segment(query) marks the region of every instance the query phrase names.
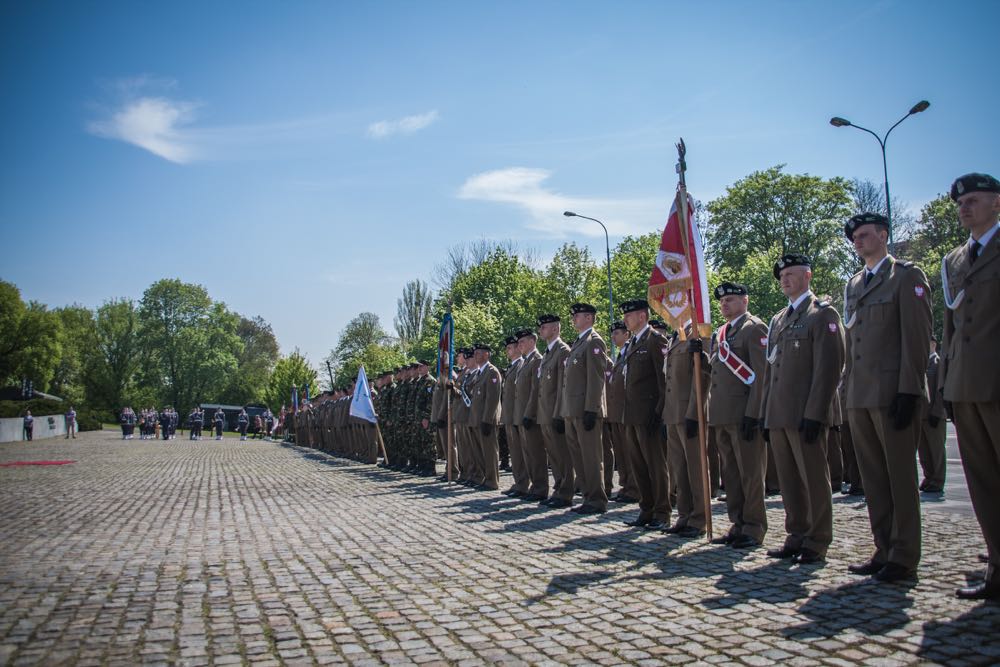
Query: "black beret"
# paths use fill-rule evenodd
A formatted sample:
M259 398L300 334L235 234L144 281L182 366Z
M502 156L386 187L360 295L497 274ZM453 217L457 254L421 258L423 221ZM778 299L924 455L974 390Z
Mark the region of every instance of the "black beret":
M513 334L506 337L504 341L505 346L516 345L517 343L517 337Z
M619 321L614 321L611 328L612 331L621 330L627 332L627 328L624 323L625 322Z
M570 310L572 314L587 313L596 314L596 309L593 305L585 303L575 303L570 306Z
M798 254L793 253L784 255L774 264L773 271L775 279L780 279L780 274L783 269L795 266L800 266L811 267L811 261L809 257L803 254Z
M488 352L492 352L492 348L487 344L478 342L473 345L473 350L483 350Z
M887 229L889 228L889 221L886 217L876 213L862 213L852 217L845 223L844 232L849 241L853 241L854 232L861 226L869 224L881 225Z
M473 355L473 350L474 349L466 347L468 348L463 348L461 351L464 358L468 359L472 357Z
M736 295L743 296L748 295L748 290L746 286L742 284L730 282L726 281L719 284L716 288L714 292L716 298L720 299L725 296L730 295Z
M527 328L523 328L515 332L514 336L519 340L523 338L532 336L536 336L536 333L532 330Z
M636 299L632 300L626 301L619 306L623 314L643 310L648 310L649 306L648 302L644 299Z
M950 197L957 202L958 197L969 192L974 192L979 191L983 192L1000 193L1000 182L995 178L987 174L979 173L971 173L958 177L951 186Z
M561 320L559 316L552 314L542 314L537 317L537 325L540 326L547 323L560 322Z
M650 326L656 329L666 329L667 327L663 321L659 319L653 319L648 322Z

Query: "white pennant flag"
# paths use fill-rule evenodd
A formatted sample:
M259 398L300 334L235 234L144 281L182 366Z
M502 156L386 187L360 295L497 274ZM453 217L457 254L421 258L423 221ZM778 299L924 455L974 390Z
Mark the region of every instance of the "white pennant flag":
M377 423L377 418L372 401L370 392L364 368L362 365L359 370L354 393L349 411L351 416L361 418L373 423Z

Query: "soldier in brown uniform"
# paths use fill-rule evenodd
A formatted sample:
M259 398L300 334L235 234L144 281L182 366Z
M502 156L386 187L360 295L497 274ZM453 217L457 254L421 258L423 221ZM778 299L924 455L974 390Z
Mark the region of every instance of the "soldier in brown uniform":
M664 390L663 363L667 340L649 325L648 302L642 298L621 303L624 322L633 336L629 340L623 364L625 406L622 418L630 456L631 470L639 492L639 515L627 525L649 529L659 529L669 524L671 508L666 449L661 439L661 431Z
M982 583L958 589L956 595L964 599L1000 599L1000 505L997 501L997 492L1000 487L1000 366L995 344L1000 336L1000 291L1000 240L998 236L1000 209L1000 181L986 174L972 173L959 178L952 184L951 197L958 205L960 223L970 232L970 240L949 252L942 262L943 291L946 305L944 322L943 357L939 385L943 390L943 398L956 426L962 462L973 506L988 548L988 565Z
M539 504L557 508L571 506L574 493L574 472L566 441L564 419L558 415L564 361L569 352L569 347L560 337L560 318L552 313L538 316L539 336L546 342L547 347L537 371L538 380L534 387L535 393L533 400L536 404L535 422L541 427L547 456L552 468L554 483L552 496Z
M536 422L537 418L537 386L540 374L539 369L542 359L537 349L537 337L534 331L527 329L522 329L515 333L522 360L515 378L513 419L518 426L519 436L529 481L529 488L524 498L528 500L542 501L548 499L549 485L548 458L546 454L545 444L541 429Z
M471 403L471 398L466 389L474 370L470 365L472 354L470 348L457 348L456 353L456 365L459 369L459 373L452 387L452 421L454 430L459 471L457 482L467 486L473 480L474 468L469 442L469 407Z
M852 217L845 225L845 234L866 266L849 280L845 288L844 325L847 331L847 380L846 403L858 463L867 496L867 505L876 551L867 562L848 567L854 574L871 575L880 582L915 580L921 551L920 507L916 467L917 432L920 402L926 395L926 370L932 321L930 288L922 271L911 263L897 261L887 250L889 221L879 214L865 213Z
M517 346L517 339L513 334L505 338L505 351L509 364L504 373L500 422L504 429L508 445L513 483L510 488L504 491L504 495L515 497L521 497L528 492L530 482L520 440L520 433L514 418L515 402L516 378L523 360Z
M767 528L764 481L766 465L766 448L760 432L759 414L764 395L764 378L766 363L767 327L762 320L748 312L748 291L745 285L723 281L714 291L726 324L717 332L719 347L712 363L708 421L715 434L721 457L728 513L732 526L726 534L714 539L712 543L725 544L741 549L758 547L762 542Z
M482 342L474 344L474 359L479 368L475 382L470 411L470 426L476 426L472 430L476 445L475 456L481 470L482 476L478 486L485 489L496 490L499 484L499 462L497 433L501 412L502 377L500 371L490 360L492 350L490 346Z
M685 341L675 332L670 340L665 365L665 390L662 412L667 442L667 459L671 478L676 485L678 518L674 525L666 528L665 532L687 538L697 537L705 533L706 513L710 508L705 507L703 465L698 435L699 423L699 412L704 413L707 403L711 369L706 352L710 341L693 335L690 328ZM700 403L697 399L694 366L694 355L701 356L701 384L703 391Z
M631 468L631 463L625 426L623 422L625 407L625 360L629 338L628 330L623 321L615 321L612 326L612 340L619 351L612 365L608 381L607 396L608 415L605 426L607 434L609 431L614 453L614 459L617 469L620 488L619 493L610 499L616 502L627 503L637 502L639 494Z
M918 439L918 456L923 475L923 479L919 487L920 492L940 494L944 491L946 472L946 422L942 396L937 389L940 358L937 352L937 341L932 337L930 343L930 352L926 374L929 393L928 401L923 401Z
M561 387L559 414L565 420L567 443L574 471L581 490L584 502L572 511L581 514L597 514L606 512L608 500L604 483L603 422L607 414L605 388L606 344L593 327L596 309L592 304L576 303L571 306L573 327L578 333L566 358Z
M797 564L821 563L832 540L832 498L826 454L826 431L832 422L832 403L844 366L844 336L839 314L827 304L818 300L809 288L812 275L809 258L799 254L786 254L775 263L773 272L790 304L772 318L769 326L765 383L767 391L761 415L773 449L786 518L786 537L783 547L766 552L771 558L791 558Z

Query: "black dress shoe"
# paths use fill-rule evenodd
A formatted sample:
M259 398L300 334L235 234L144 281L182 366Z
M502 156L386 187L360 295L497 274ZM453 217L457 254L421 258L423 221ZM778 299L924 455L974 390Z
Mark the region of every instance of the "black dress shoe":
M757 540L748 535L740 535L733 540L730 544L731 547L735 549L750 549L759 547L761 543Z
M663 528L662 531L666 534L674 534L678 533L686 527L686 523L685 525L678 524L674 524L674 525Z
M635 498L625 495L619 495L619 502L626 504L631 504L638 503L639 499Z
M557 498L551 498L548 503L548 506L554 508L563 508L572 506L572 501L562 499L555 497Z
M865 496L864 489L860 485L852 484L849 489L848 494L850 496Z
M782 559L789 559L797 556L800 552L800 550L788 546L784 546L779 549L769 549L766 553L767 556L771 558Z
M644 527L649 524L652 520L652 518L645 518L641 516L631 521L624 521L625 525L632 527Z
M602 514L606 511L596 507L584 504L573 509L572 511L579 514L584 515Z
M709 543L716 545L725 545L730 544L734 542L737 536L730 533L727 533L721 536L713 538Z
M885 567L885 563L880 562L873 560L866 561L868 562L857 564L851 564L847 568L850 573L863 576L870 576L875 574Z
M825 559L817 552L808 548L802 548L797 555L793 557L793 562L800 564L813 564L822 562Z
M913 582L917 581L917 573L915 569L911 569L896 563L888 562L878 572L873 575L873 579L884 583L888 583L900 581L909 581Z
M668 524L660 519L656 519L654 518L648 523L644 526L644 530L660 530Z
M1000 582L983 582L975 585L956 589L956 596L961 599L1000 599Z
M696 528L696 527L688 525L673 533L676 537L687 539L694 539L705 535L705 530Z
M936 485L929 484L921 491L925 493L935 494L939 494L943 493L943 487Z
M981 554L977 554L977 558L980 562L984 563L988 563L989 561L989 554L987 553L979 553Z

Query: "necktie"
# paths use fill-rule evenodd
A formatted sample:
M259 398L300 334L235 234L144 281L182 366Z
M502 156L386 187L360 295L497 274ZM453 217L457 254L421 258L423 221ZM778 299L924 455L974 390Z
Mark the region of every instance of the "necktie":
M794 305L790 304L788 307L786 314L786 319L790 319L791 318L793 314L795 309Z
M867 287L871 280L874 274L874 273L868 270L866 270L864 280L864 285Z
M973 241L971 248L971 253L970 260L973 264L979 256L982 248L982 244L977 241Z

